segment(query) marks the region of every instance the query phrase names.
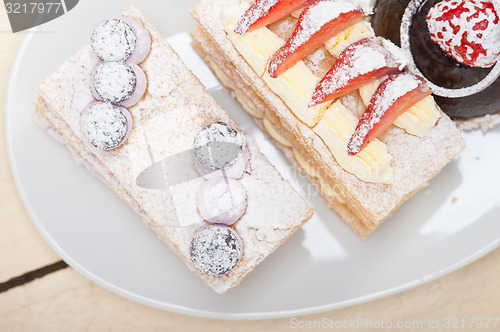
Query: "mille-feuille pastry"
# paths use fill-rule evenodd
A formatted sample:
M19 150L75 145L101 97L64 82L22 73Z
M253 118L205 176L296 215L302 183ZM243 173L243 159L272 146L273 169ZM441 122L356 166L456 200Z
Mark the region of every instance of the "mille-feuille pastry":
M459 89L472 86L483 80L495 70L494 65L499 63L500 55L500 3L484 0L430 0L418 3L408 0L376 0L373 26L376 33L399 44L401 39L400 28L402 22L407 21L412 24L408 32L411 37L411 51L416 65L425 77L437 85L449 89ZM436 101L443 111L467 130L480 128L484 131L492 128L500 123L500 79L497 72L496 79L488 86L458 97L436 96ZM417 10L403 21L403 15L409 4Z
M302 1L258 0L252 3L241 0L203 0L190 11L198 24L192 33L194 47L211 67L222 83L230 90L245 109L274 140L293 164L298 166L317 186L330 207L361 237L367 237L405 201L429 183L465 146L460 130L437 106L425 81L420 77L405 69L406 57L398 47L385 39L376 37L370 25L365 19L366 11L354 2L342 0Z
M133 207L143 220L185 263L196 274L218 293L222 293L235 286L264 259L312 216L311 208L259 151L255 141L246 135L209 94L158 32L138 10L133 7L126 10L121 17L103 22L95 30L89 43L39 85L35 99L37 120L40 125L68 147L73 156Z

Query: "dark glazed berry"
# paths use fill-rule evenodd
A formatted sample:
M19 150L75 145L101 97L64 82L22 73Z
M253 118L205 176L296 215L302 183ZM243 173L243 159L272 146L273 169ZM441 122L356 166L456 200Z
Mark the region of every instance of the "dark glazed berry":
M191 260L197 269L202 273L207 275L214 276L226 274L236 266L241 258L242 252L242 248L241 241L237 233L230 227L219 225L208 225L198 230L195 234L191 244L190 251Z

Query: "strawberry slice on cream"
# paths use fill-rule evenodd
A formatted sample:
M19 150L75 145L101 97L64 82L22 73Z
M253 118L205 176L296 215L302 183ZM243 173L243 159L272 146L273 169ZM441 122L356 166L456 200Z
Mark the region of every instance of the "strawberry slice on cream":
M273 23L298 10L308 5L312 0L256 0L240 18L237 23L234 30L237 34L242 35Z
M271 77L276 78L294 65L327 41L341 32L364 19L364 13L360 6L350 1L342 0L320 0L308 6L304 9L300 16L294 31L291 36L286 42L271 58L268 68L269 73Z
M339 56L337 60L329 71L318 84L312 96L310 107L328 101L333 100L345 94L360 88L369 83L390 74L394 73L403 68L405 64L393 57L389 51L384 47L382 39L377 37L363 39L354 43L347 47Z
M347 146L347 151L350 156L356 155L370 142L374 139L388 127L403 113L409 108L432 93L425 80L421 77L408 72L402 72L390 76L384 81L380 85L372 98L368 107L359 121L355 131L350 140Z

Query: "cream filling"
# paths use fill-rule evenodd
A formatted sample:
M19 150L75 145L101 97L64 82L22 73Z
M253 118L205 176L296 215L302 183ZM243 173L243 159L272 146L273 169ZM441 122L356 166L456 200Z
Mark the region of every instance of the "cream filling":
M302 154L292 147L290 141L280 134L268 119L263 115L257 119L262 119L262 121L264 128L273 139L284 146L292 149L294 157L297 162L302 168L307 175L316 179L319 181L322 195L329 197L334 198L341 203L345 203L344 196L336 184L332 186L328 180L324 177L313 167L309 163ZM234 88L234 86L225 73L215 62L211 57L207 58L212 68L225 86L230 86ZM235 94L237 99L248 112L253 116L257 118L254 113L257 111L254 103L243 93Z
M287 147L292 147L292 145L286 138L281 135L267 118L263 118L263 125L265 129L273 139L277 141L279 143Z
M316 168L311 165L308 161L299 151L292 147L291 143L285 138L277 132L275 128L267 118L263 118L263 123L264 127L271 137L281 144L292 149L294 157L297 162L301 167L307 175L318 180L320 184L320 188L322 195L335 199L341 203L346 203L345 199L343 194L339 188L336 184L332 185L330 181L323 176L321 174Z
M435 127L436 124L441 117L441 113L438 108L436 103L432 95L431 95L419 101L396 119L393 124L403 129L408 133L419 137L423 137L428 134L431 129ZM378 87L384 79L383 77L382 79L374 81L360 88L359 91L361 98L367 108L370 103L371 99L375 93Z
M394 122L395 125L403 129L408 133L420 137L424 137L434 128L441 117L441 113L438 109L437 105L432 95L430 95L418 102L397 118Z
M273 92L277 94L297 117L303 122L309 126L313 126L318 123L330 103L323 103L312 107L308 107L309 102L315 88L319 81L319 78L315 76L311 70L303 61L299 61L298 63L283 74L276 78L272 78L267 71L268 62L270 58L285 42L266 27L247 33L242 36L234 33L234 27L238 19L249 7L248 3L244 2L236 6L223 7L221 11L221 20L228 37L238 51L245 59L252 68L266 83Z
M384 143L378 140L373 141L362 152L355 156L349 156L346 149L348 141L354 132L358 120L353 113L338 102L333 107L331 103L323 103L310 108L308 106L310 99L319 79L303 61L299 61L296 65L277 78L271 78L266 70L269 59L279 47L283 45L284 41L267 28L261 28L241 36L233 32L237 19L250 7L248 3L244 2L235 6L224 7L221 11L221 20L228 37L238 51L253 69L266 83L272 91L278 95L298 118L308 125L314 127L314 131L321 137L332 153L336 160L343 169L364 181L378 183L392 183L393 171L390 164L391 158ZM338 41L332 41L330 49L339 53L352 42L368 37L373 32L367 24L358 24L335 37Z
M347 153L347 145L351 138L357 126L358 120L340 101L336 101L325 113L324 116L314 129L315 133L324 141L341 167L361 180L367 182L391 184L393 181L393 170L390 165L392 158L388 152L387 146L379 140L375 139L371 142L357 155L351 156Z
M435 126L441 115L432 96L430 96L417 103L395 120L393 124L403 129L408 133L419 137L423 137ZM363 21L354 25L326 42L325 46L332 55L336 57L351 44L365 38L375 37L375 35L369 22ZM360 88L359 92L366 107L369 105L371 99L382 80L376 80Z
M340 54L351 44L366 38L370 38L376 36L372 28L370 23L365 21L361 21L352 26L329 40L324 44L327 49L334 57L338 58Z

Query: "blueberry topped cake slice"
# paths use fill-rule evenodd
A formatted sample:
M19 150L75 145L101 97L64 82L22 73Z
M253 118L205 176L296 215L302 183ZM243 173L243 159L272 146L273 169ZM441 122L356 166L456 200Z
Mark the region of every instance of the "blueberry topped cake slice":
M38 124L69 149L77 161L111 188L137 212L147 226L184 261L188 268L218 293L223 293L240 283L242 279L308 220L312 217L312 209L260 152L256 142L240 128L211 96L152 25L135 7L123 11L122 16L102 22L91 35L91 43L85 46L39 85L35 98L36 116Z

